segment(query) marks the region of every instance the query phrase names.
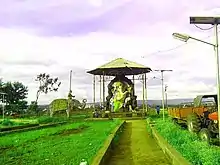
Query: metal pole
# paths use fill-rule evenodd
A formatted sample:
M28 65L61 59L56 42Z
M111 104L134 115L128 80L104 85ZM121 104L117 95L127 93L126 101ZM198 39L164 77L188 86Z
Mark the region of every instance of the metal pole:
M68 108L66 112L67 112L67 116L69 119L69 116L71 108L72 92L71 88L72 82L72 70L70 70L69 84L69 88L68 101ZM50 115L52 116L52 112ZM70 97L71 95L71 99Z
M166 109L168 109L168 103L167 92L165 93L166 101Z
M96 84L95 80L96 76L94 74L93 81L93 100L94 110L95 112L95 101L96 103L95 94L95 82Z
M165 109L164 104L164 73L162 72L169 71L174 71L172 70L166 70L162 69L164 70L154 70L156 71L160 71L161 73L161 80L162 84L161 82L162 86L161 84L162 90L162 101L163 115L163 121L165 118L165 112L164 107Z
M148 97L147 93L148 95L147 86L147 76L145 72L145 97L146 105L145 109L147 113L148 109L148 98L146 97Z
M218 117L219 133L219 143L220 141L220 77L219 73L220 75L219 63L219 59L218 44L218 25L216 24L215 23L214 28L215 34L214 32L215 38L215 47L214 47L216 59L216 65L217 69L216 67L217 73L216 71L217 77L217 96L218 112Z
M164 77L163 72L164 72L162 69L161 74L161 80L162 84L161 82L162 86L161 84L162 90L162 101L163 115L163 121L165 118L165 114L164 107L165 109L164 104Z
M196 38L190 36L191 39L204 43L215 47L215 44L210 43Z
M143 106L142 104L143 107L143 111L142 109L143 113L143 117L144 117L145 103L145 78L143 73L142 77L143 85L143 89L142 96L143 96L142 100L143 98L142 102Z
M103 74L103 106L105 106L105 82L104 71Z
M135 95L135 79L134 74L132 78L133 82L133 95Z
M168 105L167 94L167 87L169 86L165 85L165 102L166 100L165 105L166 105L166 109L168 109Z
M100 74L100 108L102 104L102 76Z
M72 79L72 69L70 72L70 84L69 91L71 91L71 87Z
M4 93L3 95L3 102L2 100L3 106L3 121L5 117L4 113L5 115L5 111L4 98Z

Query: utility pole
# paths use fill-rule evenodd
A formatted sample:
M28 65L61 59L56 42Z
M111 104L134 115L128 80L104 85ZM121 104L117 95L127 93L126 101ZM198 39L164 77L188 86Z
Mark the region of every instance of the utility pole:
M70 70L70 74L69 77L70 75L69 80L69 86L68 101L68 107L66 111L67 115L68 119L69 118L70 112L72 106L71 101L72 103L72 97L73 97L71 88L72 86L71 87L72 83L72 70ZM52 112L50 115L52 116Z
M70 85L69 87L69 91L71 91L72 78L72 70L70 70L70 77L69 81Z
M163 120L165 120L165 111L164 108L165 110L164 101L164 72L168 72L169 71L170 72L174 70L168 70L162 69L160 70L155 70L153 71L161 72L161 81L162 95L162 101L163 115Z

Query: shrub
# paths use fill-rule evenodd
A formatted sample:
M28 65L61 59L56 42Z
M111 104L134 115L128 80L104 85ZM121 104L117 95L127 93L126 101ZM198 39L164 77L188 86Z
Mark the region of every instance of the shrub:
M192 134L186 130L182 129L180 126L176 125L169 119L166 119L164 122L162 119L158 118L159 119L154 119L156 123L155 127L159 134L165 138L168 142L188 160L193 164L196 165L216 165L220 164L220 151L218 147L213 146L209 146L207 143L200 141L197 135Z
M0 124L3 126L11 126L16 125L16 123L7 118L3 120Z
M68 120L66 118L58 117L41 117L39 118L38 119L38 123L40 124L53 123L65 121Z

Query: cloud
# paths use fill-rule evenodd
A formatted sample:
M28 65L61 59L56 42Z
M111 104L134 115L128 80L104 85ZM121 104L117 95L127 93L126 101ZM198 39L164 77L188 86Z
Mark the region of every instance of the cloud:
M9 28L34 29L37 34L53 36L58 35L67 36L72 34L76 35L83 34L87 34L93 31L99 31L119 33L137 33L141 34L152 31L151 27L159 22L166 22L170 24L174 23L180 30L183 25L189 28L188 21L189 14L192 13L201 12L210 9L220 7L217 1L210 3L204 0L199 3L196 1L192 2L188 0L179 0L177 5L175 0L170 0L158 3L152 0L147 1L143 0L111 0L111 2L105 0L93 1L95 0L84 1L74 0L76 1L65 0L61 1L55 0L48 0L47 3L40 1L33 2L23 1L7 0L0 8L0 25ZM93 4L102 4L100 8ZM217 13L215 9L211 12ZM8 19L5 19L6 15Z
M73 91L78 99L87 98L92 102L93 92L93 76L86 73L86 72L114 59L120 57L137 62L155 69L172 69L173 72L164 72L164 83L168 85L168 94L169 98L185 97L194 97L198 94L205 93L216 93L215 90L215 58L213 48L207 45L193 41L185 44L172 38L172 33L175 32L185 33L212 42L213 30L207 31L202 31L192 25L189 24L189 16L199 13L211 13L220 14L219 9L220 4L216 0L215 2L182 0L177 3L173 0L169 0L164 2L137 0L112 0L111 2L106 0L98 1L96 5L90 1L73 1L69 0L57 1L48 0L47 2L39 1L34 2L9 0L3 2L0 8L0 72L4 81L20 81L29 87L29 92L28 101L35 100L35 97L38 85L34 80L37 74L42 73L48 73L53 77L58 77L62 83L61 87L58 92L49 93L40 97L40 103L47 103L56 98L66 97L69 89L69 71L73 69L72 85ZM156 72L147 74L148 80L148 95L150 99L161 99L161 74ZM140 100L142 97L142 85L140 81L136 80L136 94ZM97 81L96 86L96 100L99 100L100 95L99 91L100 85ZM209 27L206 25L201 25L201 27ZM158 77L153 80L152 77Z

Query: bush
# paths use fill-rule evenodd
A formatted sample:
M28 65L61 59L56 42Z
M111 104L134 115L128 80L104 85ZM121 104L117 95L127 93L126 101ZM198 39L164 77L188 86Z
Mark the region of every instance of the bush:
M53 123L65 121L68 120L66 118L58 117L41 117L39 118L38 119L38 123L40 124Z
M0 123L2 126L11 126L16 125L16 123L12 121L11 120L6 118L7 119L5 119L1 122Z
M158 118L159 119L154 119L156 123L155 127L159 134L165 138L168 142L188 160L193 164L196 165L216 165L220 164L220 152L219 148L214 146L210 146L206 143L201 141L200 140L197 135L192 134L188 132L189 131L183 129L179 126L174 124L170 119L166 119L164 122L162 119Z

